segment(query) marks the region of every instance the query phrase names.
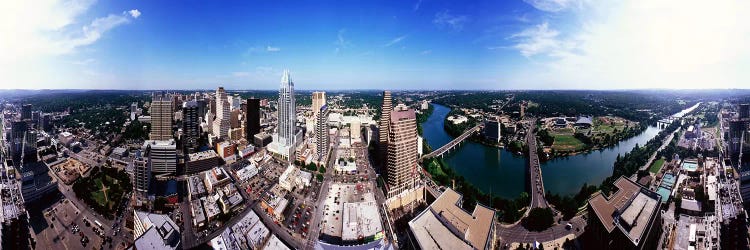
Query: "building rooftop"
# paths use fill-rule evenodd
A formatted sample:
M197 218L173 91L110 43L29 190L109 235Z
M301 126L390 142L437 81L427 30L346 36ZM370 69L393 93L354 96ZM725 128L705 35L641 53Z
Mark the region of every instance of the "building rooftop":
M621 209L641 188L635 183L625 178L619 178L614 184L619 190L608 198L604 197L604 194L599 193L589 200L590 205L593 209L596 215L608 231L611 232L616 227L613 216L616 210Z
M196 199L191 201L191 208L192 214L193 219L196 224L200 224L206 220L205 215L203 211L203 207L200 199Z
M415 113L413 109L409 109L405 110L395 110L391 111L391 122L398 122L399 120L406 119L417 119L414 117L416 117Z
M251 163L236 172L238 177L241 181L245 181L253 177L258 173L258 169L254 163Z
M642 238L643 233L649 225L649 221L654 212L658 210L658 206L660 201L641 192L640 191L630 204L630 205L625 208L624 212L620 216L621 220L625 224L621 224L625 229L629 228L628 235L630 239L637 243L640 238Z
M449 188L448 188L431 204L429 208L419 215L409 223L416 237L418 242L423 249L433 249L437 248L448 249L462 249L468 246L478 249L485 249L491 232L495 211L479 204L474 209L473 213L469 213L459 206L460 202L462 198L460 194Z
M638 246L649 230L654 218L659 212L659 208L661 200L661 195L655 192L651 191L624 177L620 177L614 184L619 190L606 199L603 194L599 193L589 200L589 204L598 218L610 234L617 227L634 245Z
M575 123L578 124L586 124L590 125L593 124L592 120L590 116L580 116Z
M174 139L170 139L168 140L146 140L143 145L143 148L149 147L153 148L157 148L172 149L176 148L176 144Z
M287 247L274 233L268 241L263 248L264 249L271 249L280 250L289 249L291 248Z
M188 179L188 185L189 193L195 195L201 195L206 193L206 190L202 180L199 176L190 176Z
M254 248L261 244L265 238L269 235L270 231L263 223L256 223L246 234L247 241L251 248Z
M212 158L214 157L218 157L218 155L215 151L211 150L206 150L208 151L205 151L194 153L188 155L189 159L189 161L195 161Z
M141 211L135 211L138 220L142 222L145 228L147 228L143 235L142 235L135 240L136 249L175 249L179 248L180 242L180 235L178 226L166 215L150 213Z
M374 201L367 201L369 202L343 203L343 214L342 218L343 222L342 235L342 239L346 241L355 240L375 235L382 232L383 228L380 219L380 215L378 209L378 207Z

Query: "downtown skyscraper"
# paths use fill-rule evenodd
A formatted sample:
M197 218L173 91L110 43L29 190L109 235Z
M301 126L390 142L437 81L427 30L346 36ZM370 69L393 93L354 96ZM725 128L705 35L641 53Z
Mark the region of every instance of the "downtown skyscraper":
M325 105L326 103L326 93L321 91L317 91L312 93L312 106L311 108L315 116L316 115L320 112L321 107Z
M200 136L200 125L201 121L200 112L200 108L197 101L188 101L183 103L182 112L183 112L182 131L182 144L186 152L191 153L195 150L198 145L198 140Z
M260 121L260 99L254 98L247 99L245 116L246 120L246 139L250 142L252 142L256 134L260 133L261 128Z
M380 161L383 167L386 163L388 151L390 117L392 109L391 91L383 91L383 101L381 111L381 115L379 123L379 149Z
M150 108L151 120L151 131L149 137L150 140L168 140L173 139L172 122L173 122L172 97L166 94L158 93L152 94L152 100Z
M294 84L291 78L289 71L285 70L281 79L278 102L278 140L282 155L290 160L295 147L296 121L296 110L294 94Z
M416 170L418 162L417 137L417 127L416 116L414 110L399 106L395 110L391 111L389 117L390 121L389 125L388 136L386 170L388 189L388 197L392 197L412 188L414 186L416 177Z
M316 118L317 120L315 125L316 143L316 149L318 160L324 164L327 160L328 153L330 144L329 140L328 125L328 117L329 113L328 106L324 104L320 109Z
M212 131L215 136L221 139L227 139L230 126L230 105L228 101L226 92L223 87L219 87L216 91L216 100L215 98L216 106L216 116L213 122L213 127Z

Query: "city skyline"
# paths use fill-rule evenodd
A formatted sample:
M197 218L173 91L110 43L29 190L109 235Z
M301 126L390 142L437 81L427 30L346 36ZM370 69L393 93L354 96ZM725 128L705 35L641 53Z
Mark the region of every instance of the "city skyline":
M51 1L32 6L28 3L10 2L1 4L11 14L4 17L3 34L13 34L0 43L2 89L211 89L221 85L231 89L274 90L282 69L291 69L305 89L343 90L348 89L602 89L741 88L750 77L743 69L749 66L750 51L743 45L750 42L750 17L741 14L749 3L737 1L723 1L709 5L687 2L677 5L667 1L630 1L621 3L578 1L551 1L537 0L502 2L480 1L465 3L420 0L391 3L359 2L334 4L330 2L276 3L185 3L159 2Z

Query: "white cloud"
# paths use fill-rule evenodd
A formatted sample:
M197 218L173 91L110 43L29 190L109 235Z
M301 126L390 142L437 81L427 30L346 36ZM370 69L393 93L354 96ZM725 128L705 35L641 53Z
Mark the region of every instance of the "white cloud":
M514 36L519 42L515 47L523 55L536 58L525 71L513 77L517 83L534 83L543 88L562 86L566 88L724 88L728 87L747 88L750 81L750 35L750 16L746 12L750 7L750 2L743 0L726 0L707 3L698 1L681 1L677 6L673 1L655 0L631 0L627 1L599 1L587 3L573 13L578 23L574 23L571 30L556 30L546 23L530 27Z
M561 11L566 10L573 7L580 7L582 4L582 0L525 0L523 1L531 5L537 9L548 12L557 12Z
M397 44L403 41L407 36L408 35L405 35L401 36L394 38L390 41L383 46L385 47L389 47L393 45Z
M423 0L418 0L415 5L414 4L413 10L416 11L420 8L422 1Z
M425 50L419 53L422 55L428 55L432 53L432 50Z
M277 47L267 46L266 49L267 52L277 52L281 50L279 47Z
M87 59L75 61L70 62L75 65L89 65L95 62L96 62L96 60L92 58L87 58Z
M60 76L71 73L65 69L73 65L65 56L76 53L81 49L96 42L108 31L116 27L129 22L133 17L131 13L112 14L89 21L83 18L95 1L91 0L41 0L39 1L0 1L0 7L4 14L0 16L0 34L6 34L0 41L0 81L17 84L34 83L36 87L43 83L50 84L72 79L66 79ZM10 88L18 86L0 86L0 88Z
M454 15L450 14L448 10L444 10L444 11L436 13L435 17L432 22L440 27L448 27L454 30L458 31L462 30L465 23L469 20L467 16L461 15Z
M337 33L337 38L335 42L334 43L336 46L335 50L335 54L339 54L342 50L348 48L352 46L352 43L344 37L345 32L346 34L346 29L340 29Z
M242 77L249 76L250 74L250 72L242 71L238 71L236 72L232 72L232 76L237 77Z
M89 45L99 40L104 33L120 25L130 22L130 19L125 15L119 15L111 14L106 17L96 19L90 24L82 27L80 36L70 39L59 41L58 45L60 46L61 52L68 53L79 47Z
M137 19L141 14L141 13L138 9L134 9L127 12L134 18Z
M544 23L530 27L509 37L509 39L519 42L512 47L519 50L521 54L527 57L560 49L561 42L558 39L559 32L553 29L549 29L549 23L545 22ZM492 47L489 49L497 49L497 47Z

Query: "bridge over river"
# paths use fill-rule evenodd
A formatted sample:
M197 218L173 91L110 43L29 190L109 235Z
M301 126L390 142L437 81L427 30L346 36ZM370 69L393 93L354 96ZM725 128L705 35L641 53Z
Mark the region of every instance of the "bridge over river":
M428 159L434 157L443 156L447 152L456 147L462 142L474 133L480 131L481 127L481 123L474 127L465 131L463 134L437 149L428 154L422 156L421 160Z

